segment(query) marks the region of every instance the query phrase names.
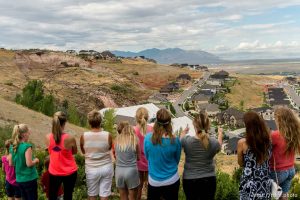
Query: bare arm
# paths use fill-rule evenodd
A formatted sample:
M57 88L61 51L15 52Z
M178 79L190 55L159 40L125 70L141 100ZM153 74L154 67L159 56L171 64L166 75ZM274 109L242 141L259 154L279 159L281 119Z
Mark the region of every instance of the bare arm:
M109 146L109 151L112 147L112 136L109 132L108 142Z
M137 157L137 161L141 160L140 159L141 152L139 143L137 143L136 147Z
M8 159L9 166L13 166L12 158L12 154L8 154L7 157L7 161Z
M238 165L239 163L240 167L243 167L244 166L243 153L243 146L245 145L243 145L245 141L244 139L240 139L238 142L237 151L238 161Z
M180 140L188 133L189 129L188 125L181 133L180 136Z
M39 164L39 159L37 158L36 157L33 161L32 158L32 149L31 147L27 149L25 153L25 155L26 163L27 167L31 167L37 164L38 162Z
M72 138L72 145L73 143L72 148L72 154L77 154L78 151L77 146L76 140L73 136Z
M221 146L222 146L223 140L223 130L220 126L218 129L218 141L220 145Z
M81 135L80 140L80 148L82 153L85 154L84 143L84 135Z

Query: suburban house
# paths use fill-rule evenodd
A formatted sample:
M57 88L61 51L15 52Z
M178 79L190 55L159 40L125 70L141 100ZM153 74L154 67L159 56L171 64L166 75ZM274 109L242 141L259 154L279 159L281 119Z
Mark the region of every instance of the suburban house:
M135 122L135 118L136 112L138 108L143 107L147 109L149 113L149 121L154 120L152 119L156 118L156 114L157 112L160 108L153 104L154 103L148 103L150 104L145 104L133 106L117 108L105 108L100 110L100 112L102 115L103 116L105 111L109 110L110 109L114 109L116 118L116 123L118 122L125 121L123 120L130 122L128 123L132 123Z
M193 104L195 107L199 105L200 104L208 104L211 98L212 97L207 95L201 94L197 94L193 96L192 96L191 100Z
M148 98L148 102L156 104L164 103L168 102L168 100L163 94L159 93L156 93L152 95Z
M170 93L175 91L179 89L179 83L173 82L174 83L169 83L161 88L159 92L162 94L166 95L166 96Z
M106 51L101 52L101 56L102 56L104 60L116 60L117 59L115 55L109 51L108 50Z
M223 80L229 77L229 73L223 70L220 71L215 73L211 75L210 74L210 78L217 79L222 79Z
M198 111L204 110L206 111L209 117L214 117L219 113L221 112L219 108L219 105L215 104L199 104L195 106L196 111L200 112Z
M205 82L209 85L217 86L221 86L224 82L224 80L220 79L212 78L210 78Z
M273 120L274 118L274 110L272 108L264 107L259 107L261 108L257 108L251 109L256 112L265 120Z
M188 74L181 74L175 79L182 84L184 84L189 83L192 79L192 77Z
M202 85L200 89L203 91L207 90L214 94L218 93L217 92L217 86L208 84L203 84L205 85Z
M222 112L217 114L216 117L216 121L220 124L227 124L229 126L239 128L245 127L244 126L243 118L244 114L243 112L238 110L234 108L230 108Z
M275 120L265 120L267 127L272 131L273 131L277 130L277 126L276 125Z
M244 137L246 130L245 128L240 128L242 129L236 129L238 130L231 131L225 134L227 137L228 135L228 139L225 143L224 141L223 152L226 153L227 155L236 154L237 154L237 144L240 139Z

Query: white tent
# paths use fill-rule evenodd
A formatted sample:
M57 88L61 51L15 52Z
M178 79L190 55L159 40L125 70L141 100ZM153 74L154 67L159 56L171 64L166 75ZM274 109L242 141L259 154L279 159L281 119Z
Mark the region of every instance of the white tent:
M103 117L104 112L110 109L114 109L115 111L115 115L131 117L135 118L136 112L138 108L143 107L147 109L149 113L149 119L155 118L157 112L160 108L153 104L154 103L148 103L150 104L145 104L133 106L117 108L105 108L100 110L100 112L102 115Z

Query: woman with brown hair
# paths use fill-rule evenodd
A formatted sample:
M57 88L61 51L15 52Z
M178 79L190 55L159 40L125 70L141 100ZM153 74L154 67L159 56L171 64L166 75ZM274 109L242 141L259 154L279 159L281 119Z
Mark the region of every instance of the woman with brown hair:
M136 126L134 126L134 129L135 133L139 140L140 149L141 149L140 159L137 163L139 173L140 183L138 190L138 194L137 199L140 200L141 198L143 186L147 184L148 168L148 162L145 156L144 149L144 139L146 134L150 132L152 132L153 128L147 124L147 122L149 118L149 114L147 109L143 107L140 107L136 112Z
M214 157L221 149L223 135L221 127L218 131L218 140L214 138L209 136L210 122L207 113L202 111L193 119L193 124L196 131L195 136L186 135L188 129L184 130L181 135L181 143L185 153L185 162L183 176L183 187L187 200L198 200L200 199L213 200L215 195L216 187L216 179Z
M181 144L179 138L173 135L172 132L171 116L169 112L165 109L160 109L157 113L153 133L150 133L145 136L144 145L144 149L145 155L148 161L149 172L148 179L148 193L147 200L156 200L162 198L166 200L177 200L180 181L178 173L178 164L180 160L181 150Z
M291 185L291 182L295 174L294 164L295 158L295 153L298 152L299 154L300 146L300 124L299 119L293 112L293 111L286 107L278 107L275 111L275 120L278 130L271 133L272 139L272 156L270 160L271 177L276 181L276 175L277 173L278 182L281 187L283 192L281 198L279 198L283 200L288 199L287 195Z
M243 168L243 172L241 177L240 188L240 200L265 199L271 199L271 186L269 166L269 159L271 155L271 143L270 134L268 129L262 117L255 112L250 111L244 114L244 121L246 129L246 133L245 138L239 140L237 149L238 157L238 164Z
M67 116L62 112L60 111L55 113L53 117L52 128L52 133L48 134L46 138L46 145L48 149L50 157L49 172L49 186L50 184L49 193L49 200L57 200L58 194L58 190L63 182L64 194L64 200L72 200L72 194L74 189L77 176L77 166L73 154L77 154L77 147L75 138L67 133L63 132L67 121Z

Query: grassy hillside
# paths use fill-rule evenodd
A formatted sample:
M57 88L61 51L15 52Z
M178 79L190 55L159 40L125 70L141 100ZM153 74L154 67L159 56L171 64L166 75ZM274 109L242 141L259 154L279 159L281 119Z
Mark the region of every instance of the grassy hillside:
M248 75L244 75L238 74L240 75L232 75L237 77L237 80L235 85L231 88L231 92L226 95L226 98L229 102L230 106L238 108L240 108L241 102L242 100L244 103L244 109L246 109L258 107L262 106L263 102L263 99L264 85L270 83L274 82L280 79L282 77L274 76L266 76Z
M52 122L52 118L46 116L40 113L33 111L15 103L6 100L0 97L0 126L3 127L6 125L13 125L21 123L24 123L28 125L31 131L30 140L35 144L37 148L45 148L44 141L45 135L51 132ZM78 139L81 134L86 130L82 128L68 123L66 125L66 132L67 132L73 135Z

